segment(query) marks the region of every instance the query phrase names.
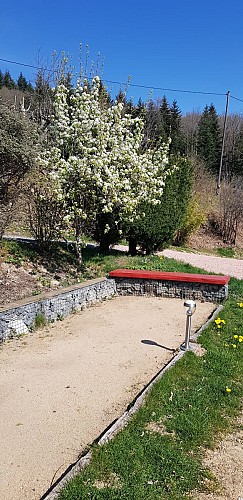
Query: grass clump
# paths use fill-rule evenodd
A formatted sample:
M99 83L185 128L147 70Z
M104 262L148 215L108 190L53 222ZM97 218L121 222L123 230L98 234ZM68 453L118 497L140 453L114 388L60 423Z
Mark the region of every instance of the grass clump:
M33 330L36 330L42 328L47 325L47 320L44 314L40 312L39 311L36 315L35 320L33 326Z
M231 295L219 317L201 335L199 341L206 350L204 357L197 357L193 352L189 352L154 385L143 406L133 417L126 428L111 441L103 446L93 446L93 456L90 464L60 492L59 500L78 500L89 498L93 500L109 499L116 500L180 500L184 498L193 498L193 491L198 490L212 491L217 488L217 484L209 470L204 467L202 462L205 448L212 447L223 434L233 430L235 418L241 408L243 393L242 383L243 361L243 282L234 279L230 287ZM110 477L116 477L117 481L109 481ZM173 261L170 270L174 270Z

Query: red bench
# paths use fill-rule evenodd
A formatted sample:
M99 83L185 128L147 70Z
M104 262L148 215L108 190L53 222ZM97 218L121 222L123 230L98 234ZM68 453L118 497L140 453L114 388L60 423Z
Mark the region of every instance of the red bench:
M144 279L176 281L186 282L205 283L223 285L227 285L231 277L227 276L213 275L195 274L175 272L154 271L142 270L117 269L110 272L109 275L111 277L118 277L125 278L123 277L131 278Z
M140 270L117 269L109 272L109 277L115 279L118 294L130 294L143 295L150 294L159 296L185 298L190 298L215 302L220 302L228 297L228 283L231 277L227 276L196 274L175 272L154 271Z

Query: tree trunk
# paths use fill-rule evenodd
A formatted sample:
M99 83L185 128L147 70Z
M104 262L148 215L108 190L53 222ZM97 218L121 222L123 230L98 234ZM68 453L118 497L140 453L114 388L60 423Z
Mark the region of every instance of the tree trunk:
M78 267L79 269L81 268L83 263L82 254L82 244L80 230L79 232L76 228L76 232L75 236L76 240L75 243L77 258Z
M131 237L129 237L129 253L131 256L135 256L137 252L136 248L137 244L137 242L135 238Z
M107 235L103 235L100 239L100 253L105 255L109 254L110 241L109 240L106 236Z

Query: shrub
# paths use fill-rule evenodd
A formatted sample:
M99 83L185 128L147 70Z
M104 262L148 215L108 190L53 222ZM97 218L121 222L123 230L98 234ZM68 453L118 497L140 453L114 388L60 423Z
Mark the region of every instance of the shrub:
M56 195L54 187L51 182L46 173L37 168L36 168L29 178L25 189L28 208L29 224L30 230L33 236L34 236L41 251L45 251L49 249L54 240L60 237L61 231L64 226L64 216L63 203L59 201Z
M200 209L198 201L192 197L188 204L184 221L182 225L176 233L174 240L174 245L181 245L185 244L190 236L200 228L202 224L206 223L206 215L204 211Z
M220 197L220 209L219 230L222 238L224 242L230 244L235 245L236 241L237 233L239 225L242 220L243 216L243 178L236 178L229 182L223 182L221 186Z
M21 183L27 173L31 168L34 162L37 139L36 129L32 122L22 114L15 111L0 103L0 194L0 237L2 237L6 228L11 221L15 207L20 191Z
M184 220L188 203L190 197L192 182L192 168L190 163L187 159L180 157L175 158L171 155L170 164L176 164L176 168L173 173L167 177L160 204L154 206L148 203L142 204L140 208L141 217L130 226L128 233L130 241L130 251L134 254L135 243L139 244L144 251L148 254L171 243L176 230L180 227ZM133 250L131 247L133 242Z

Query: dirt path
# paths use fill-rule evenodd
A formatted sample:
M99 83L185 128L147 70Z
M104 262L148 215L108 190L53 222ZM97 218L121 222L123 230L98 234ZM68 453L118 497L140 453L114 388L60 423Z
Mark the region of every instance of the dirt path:
M208 271L216 273L223 274L241 279L243 279L243 260L239 259L228 258L222 257L212 256L195 253L182 252L174 250L166 249L162 253L165 257L172 258L188 263L194 266L199 267Z
M235 432L226 436L213 450L207 450L205 458L203 462L204 466L208 468L216 476L219 486L218 492L208 493L195 493L194 500L243 500L243 477L242 473L243 469L243 413L238 420Z
M0 385L1 401L0 410L1 432L0 463L0 500L37 500L79 455L81 451L99 435L109 423L122 414L127 405L144 386L172 357L172 349L176 349L184 339L185 325L185 309L181 300L137 297L118 297L82 312L52 326L21 338L4 343L0 351ZM203 324L216 305L208 303L198 303L196 312L193 318L193 330Z

